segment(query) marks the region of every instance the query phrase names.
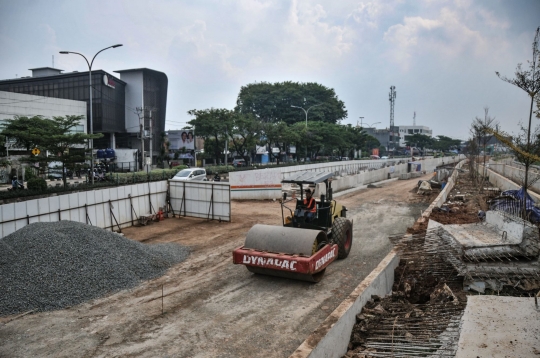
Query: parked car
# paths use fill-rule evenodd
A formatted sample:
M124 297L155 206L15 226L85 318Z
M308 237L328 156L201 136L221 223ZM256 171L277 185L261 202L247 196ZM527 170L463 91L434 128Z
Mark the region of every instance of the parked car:
M247 164L245 160L243 159L234 159L232 163L233 166L236 167L243 167L247 166Z
M206 171L204 168L200 168L194 167L195 168L190 168L184 169L178 172L171 180L176 181L206 181L208 180L206 176Z
M377 155L372 155L371 154L370 159L379 159L381 158Z
M379 159L389 159L389 157L387 156L383 156Z

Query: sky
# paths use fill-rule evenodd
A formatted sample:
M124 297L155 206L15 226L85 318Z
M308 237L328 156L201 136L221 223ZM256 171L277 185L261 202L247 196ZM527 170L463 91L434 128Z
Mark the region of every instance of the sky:
M395 125L411 125L416 112L416 124L431 127L434 135L444 135L465 140L469 137L470 124L475 117L483 117L486 106L505 132L517 134L520 122L527 123L531 98L520 89L499 79L494 72L513 78L517 64L532 59L532 43L536 29L540 24L540 0L409 0L368 1L348 0L289 0L154 1L120 0L0 0L0 80L31 75L30 68L53 66L67 72L88 70L81 56L58 54L63 50L80 52L90 57L103 48L120 42L124 46L102 52L95 60L93 69L102 69L114 75L115 70L145 67L163 72L169 77L166 116L166 130L183 128L191 118L186 112L192 109L224 108L233 109L241 86L257 82L316 82L333 89L344 102L349 116L340 123L387 128L390 123L389 86L396 86ZM303 111L299 110L299 120L305 118Z

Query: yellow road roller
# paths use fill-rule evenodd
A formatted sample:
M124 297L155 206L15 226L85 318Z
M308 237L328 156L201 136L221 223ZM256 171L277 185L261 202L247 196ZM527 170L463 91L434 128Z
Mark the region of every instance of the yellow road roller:
M305 171L291 176L281 182L295 184L299 187L300 197L287 198L287 193L283 194L281 201L282 219L282 226L263 225L259 224L255 225L249 230L244 245L233 251L233 264L241 264L246 266L248 270L254 273L276 276L313 282L319 282L323 277L326 267L336 259L343 259L347 257L351 249L353 236L353 222L346 218L347 209L342 205L332 198L331 180L334 173L316 172ZM316 199L312 198L312 191L325 192ZM324 187L318 183L324 183Z

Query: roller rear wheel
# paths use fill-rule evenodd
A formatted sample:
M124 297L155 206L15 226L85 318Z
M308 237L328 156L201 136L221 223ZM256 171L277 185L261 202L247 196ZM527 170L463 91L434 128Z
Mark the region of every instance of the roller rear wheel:
M332 230L332 239L334 243L338 245L338 259L344 259L348 256L351 249L352 243L352 237L353 229L351 221L343 217L339 217L334 219Z

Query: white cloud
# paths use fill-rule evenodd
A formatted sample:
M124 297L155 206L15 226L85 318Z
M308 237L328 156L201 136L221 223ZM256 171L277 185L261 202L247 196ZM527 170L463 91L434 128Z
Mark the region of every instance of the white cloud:
M485 55L489 47L486 39L479 31L474 29L462 20L458 12L444 7L435 18L430 19L422 17L405 17L402 23L391 26L384 34L384 39L389 45L386 56L406 70L410 68L413 59L429 54L441 61L448 61L464 55L472 54L478 56Z
M357 6L351 13L349 16L357 23L375 29L379 28L379 23L381 19L389 14L395 8L396 4L403 1L399 0L397 1L386 2L380 1L374 1L360 2Z
M293 0L289 12L288 20L284 27L284 37L282 40L280 58L285 64L301 69L318 70L335 62L351 50L352 43L346 39L346 30L344 26L333 25L324 20L327 16L323 6L319 4L315 5L308 3L299 3Z

